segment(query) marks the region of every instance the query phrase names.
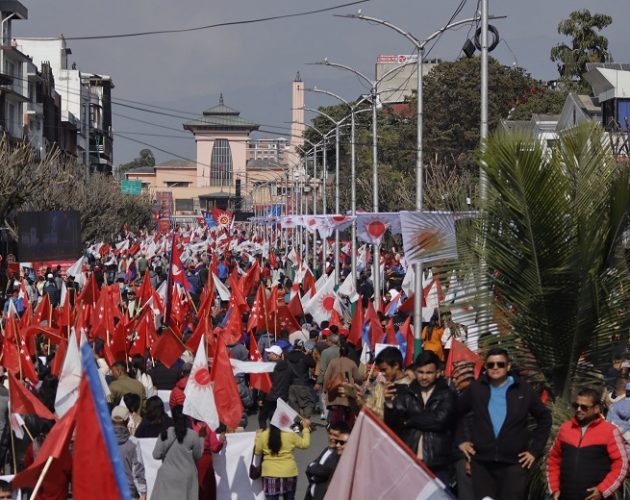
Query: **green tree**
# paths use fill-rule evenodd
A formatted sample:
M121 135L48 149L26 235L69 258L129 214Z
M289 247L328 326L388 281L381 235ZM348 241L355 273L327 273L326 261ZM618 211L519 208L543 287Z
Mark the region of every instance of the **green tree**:
M4 138L0 143L0 163L3 167L0 171L0 222L11 229L12 235L17 239L16 213L22 210L46 211L53 210L78 210L81 220L83 241L105 238L109 238L118 232L125 223L135 231L151 223L153 204L147 195L137 196L122 195L119 185L112 177L99 174L89 174L85 168L74 160L66 158L57 150L53 150L41 160L35 157L33 149L26 145L12 145Z
M628 228L628 207L630 203L630 173L626 166L616 162L606 142L604 133L598 125L588 123L561 135L551 154L546 154L536 140L526 136L499 134L491 136L481 157L481 165L487 175L490 188L483 222L484 238L483 255L492 277L497 317L503 318L521 356L529 365L530 373L536 373L553 392L565 402L569 401L571 389L580 383L597 381L602 373L597 370L608 366L614 332L621 332L630 299L630 274L623 253L622 235Z
M117 171L119 175L121 175L135 168L142 167L151 167L155 165L155 159L153 153L151 149L141 149L137 157L129 162L119 165Z
M560 114L569 92L566 88L559 90L550 90L543 87L540 87L533 90L530 94L525 96L518 101L514 109L509 115L509 119L516 120L529 120L534 113L543 114Z
M551 60L557 63L559 73L562 78L569 81L583 82L583 75L586 70L586 64L590 62L605 62L608 56L608 38L598 33L612 23L612 17L604 14L593 14L587 9L571 12L569 18L560 22L557 29L558 33L571 38L570 44L560 43L552 48L550 54Z
M459 158L465 162L471 162L473 153L478 146L480 133L480 58L466 58L453 62L447 62L437 65L425 79L424 106L425 152L441 162ZM488 122L489 130L495 130L501 118L506 118L521 97L540 85L524 69L505 66L490 57L489 64L489 85Z

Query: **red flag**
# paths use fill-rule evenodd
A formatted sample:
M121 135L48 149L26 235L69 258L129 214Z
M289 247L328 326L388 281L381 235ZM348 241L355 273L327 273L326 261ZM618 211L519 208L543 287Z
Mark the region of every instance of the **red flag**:
M271 315L277 314L279 305L278 302L278 285L274 285L271 290L270 297L268 303L268 314Z
M407 351L405 354L405 366L409 366L413 363L413 359L415 338L412 329L410 325L411 321L411 316L408 316L402 326L401 324L400 330L401 334L405 337L406 341Z
M368 308L366 314L366 318L369 322L369 329L370 347L372 351L374 351L376 343L382 342L385 334L382 327L381 323L373 307L372 302L368 302Z
M15 377L11 371L8 372L9 384L9 389L10 407L12 413L17 413L21 415L34 414L46 420L55 420L53 413L33 394L19 381Z
M95 278L95 274L96 273L92 272L86 284L77 298L77 303L81 303L93 305L97 302L100 292L98 285Z
M233 216L232 212L214 207L211 208L212 216L214 220L216 226L223 229L228 229L231 223Z
M169 282L171 286L175 283L180 284L184 289L188 291L192 291L192 287L185 274L183 266L181 260L181 255L178 248L174 237L173 239L170 271L170 278Z
M177 287L171 287L171 294L170 303L171 307L170 312L170 318L169 323L175 322L181 325L184 321L186 317L188 310L187 303L183 300Z
M262 392L267 393L271 393L272 383L269 373L256 374L252 373L249 375L251 387L257 389ZM249 354L250 360L255 362L263 360L254 335L250 335L250 339Z
M253 304L249 316L246 330L251 333L255 328L257 332L266 331L268 327L265 314L267 310L266 297L264 286L260 284Z
M31 360L26 342L20 336L17 329L15 318L11 317L6 319L5 336L3 342L2 365L9 371L21 374L23 378L30 380L33 384L37 384L39 381L36 371Z
M241 281L241 285L242 291L244 296L247 297L251 294L256 284L260 283L261 273L259 264L257 260L242 278Z
M231 289L231 295L230 304L235 306L239 310L241 314L247 311L249 307L243 294L240 284L239 285L234 278L231 274L228 279L229 284Z
M279 267L278 261L276 255L274 251L272 249L269 254L269 264L272 270L273 269L278 269Z
M54 425L46 437L32 463L29 467L23 470L16 475L11 482L12 489L25 488L33 488L43 470L48 458L58 459L68 452L68 446L75 424L76 404Z
M201 294L200 299L200 303L197 315L198 318L209 316L212 314L212 309L214 305L215 296L215 292L214 281L211 274L208 275L208 280Z
M483 359L476 353L472 351L462 343L456 340L452 340L451 348L445 367L444 374L447 378L453 376L454 365L459 362L467 362L474 363L475 365L474 373L475 379L478 378L483 366Z
M209 328L209 320L207 316L202 316L199 320L192 334L185 344L187 349L191 352L196 352L200 342L205 338L210 331Z
M353 317L348 338L348 342L352 344L356 347L360 347L362 344L362 340L364 323L365 319L364 320L363 299L358 299L356 307Z
M84 376L80 384L76 413L76 428L73 452L72 487L75 500L107 500L120 498L120 493L116 483L112 464L97 415L97 410L92 396L87 378Z
M296 318L304 317L304 313L300 297L298 292L291 297L289 302L288 307L292 315Z
M70 305L70 294L72 289L68 289L65 295L64 303L60 307L55 310L55 321L58 326L68 326L72 325L72 311Z
M226 314L230 314L221 336L227 345L231 345L240 341L242 337L244 329L243 327L241 315L237 307L231 306Z
M37 305L35 309L33 319L33 323L37 325L44 321L50 321L51 307L48 294L44 294L43 298Z
M344 327L343 322L339 313L337 310L333 308L331 312L331 318L329 324L329 326L333 326L333 325L337 326L340 330Z
M146 308L138 321L136 329L136 336L129 350L129 355L132 356L136 354L145 356L146 349L150 348L157 338L157 334L155 328L155 319L152 311L150 308Z
M218 413L221 422L231 429L238 427L243 415L243 408L237 385L230 362L227 347L223 339L219 338L215 355L212 367L211 378L214 382L214 395Z
M182 342L173 332L170 327L161 334L151 348L152 357L159 360L163 365L169 368L176 362L185 350L185 347Z
M54 357L52 361L50 370L52 375L56 376L58 378L61 372L66 354L67 350L67 341L65 341L60 343L55 352Z
M21 331L27 327L31 324L33 317L33 311L30 303L27 298L24 302L25 304L25 308L21 318L20 319L20 324L19 324Z
M385 332L386 336L386 340L385 343L388 344L397 346L398 344L394 327L393 323L393 319L390 318L386 325L386 329Z
M150 280L150 272L145 272L142 283L137 293L138 302L140 306L144 305L152 296L154 290Z
M282 330L286 330L291 333L296 331L301 330L301 327L293 315L292 315L287 306L281 306L279 309L275 319L276 320L274 332L269 332L278 334Z

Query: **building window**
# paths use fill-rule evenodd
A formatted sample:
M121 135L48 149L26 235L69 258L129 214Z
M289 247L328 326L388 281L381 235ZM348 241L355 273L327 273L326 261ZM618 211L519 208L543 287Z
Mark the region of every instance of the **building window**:
M216 139L213 146L210 171L210 185L215 186L228 186L232 184L232 177L233 173L232 158L229 142L227 139Z
M173 188L186 187L190 187L191 182L179 181L165 181L166 187Z
M192 212L193 210L193 199L176 199L175 202L175 208L176 212Z

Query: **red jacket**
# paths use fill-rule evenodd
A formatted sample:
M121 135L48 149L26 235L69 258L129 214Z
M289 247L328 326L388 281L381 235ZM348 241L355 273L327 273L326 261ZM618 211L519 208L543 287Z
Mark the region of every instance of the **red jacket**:
M171 392L169 400L169 405L171 410L175 407L179 405L183 405L185 401L185 395L184 391L189 378L190 377L186 376L179 379L174 387Z
M581 428L575 418L563 423L550 451L547 464L547 476L549 488L552 494L560 490L562 500L583 499L587 496L586 490L596 486L604 497L609 497L622 485L628 471L628 458L623 437L616 426L600 418L588 425L583 435Z

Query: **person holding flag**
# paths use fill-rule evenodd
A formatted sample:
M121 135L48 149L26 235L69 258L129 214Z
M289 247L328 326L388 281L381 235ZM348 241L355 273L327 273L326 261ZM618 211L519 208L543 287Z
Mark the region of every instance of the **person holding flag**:
M254 454L262 459L262 475L265 497L270 500L282 497L286 500L290 500L294 498L297 485L298 468L293 453L294 448L307 449L310 445L310 420L303 418L300 422L303 428L302 435L293 431L291 427L294 423L296 414L284 401L280 400L272 420L276 425L272 424L265 430L257 434L255 444Z

